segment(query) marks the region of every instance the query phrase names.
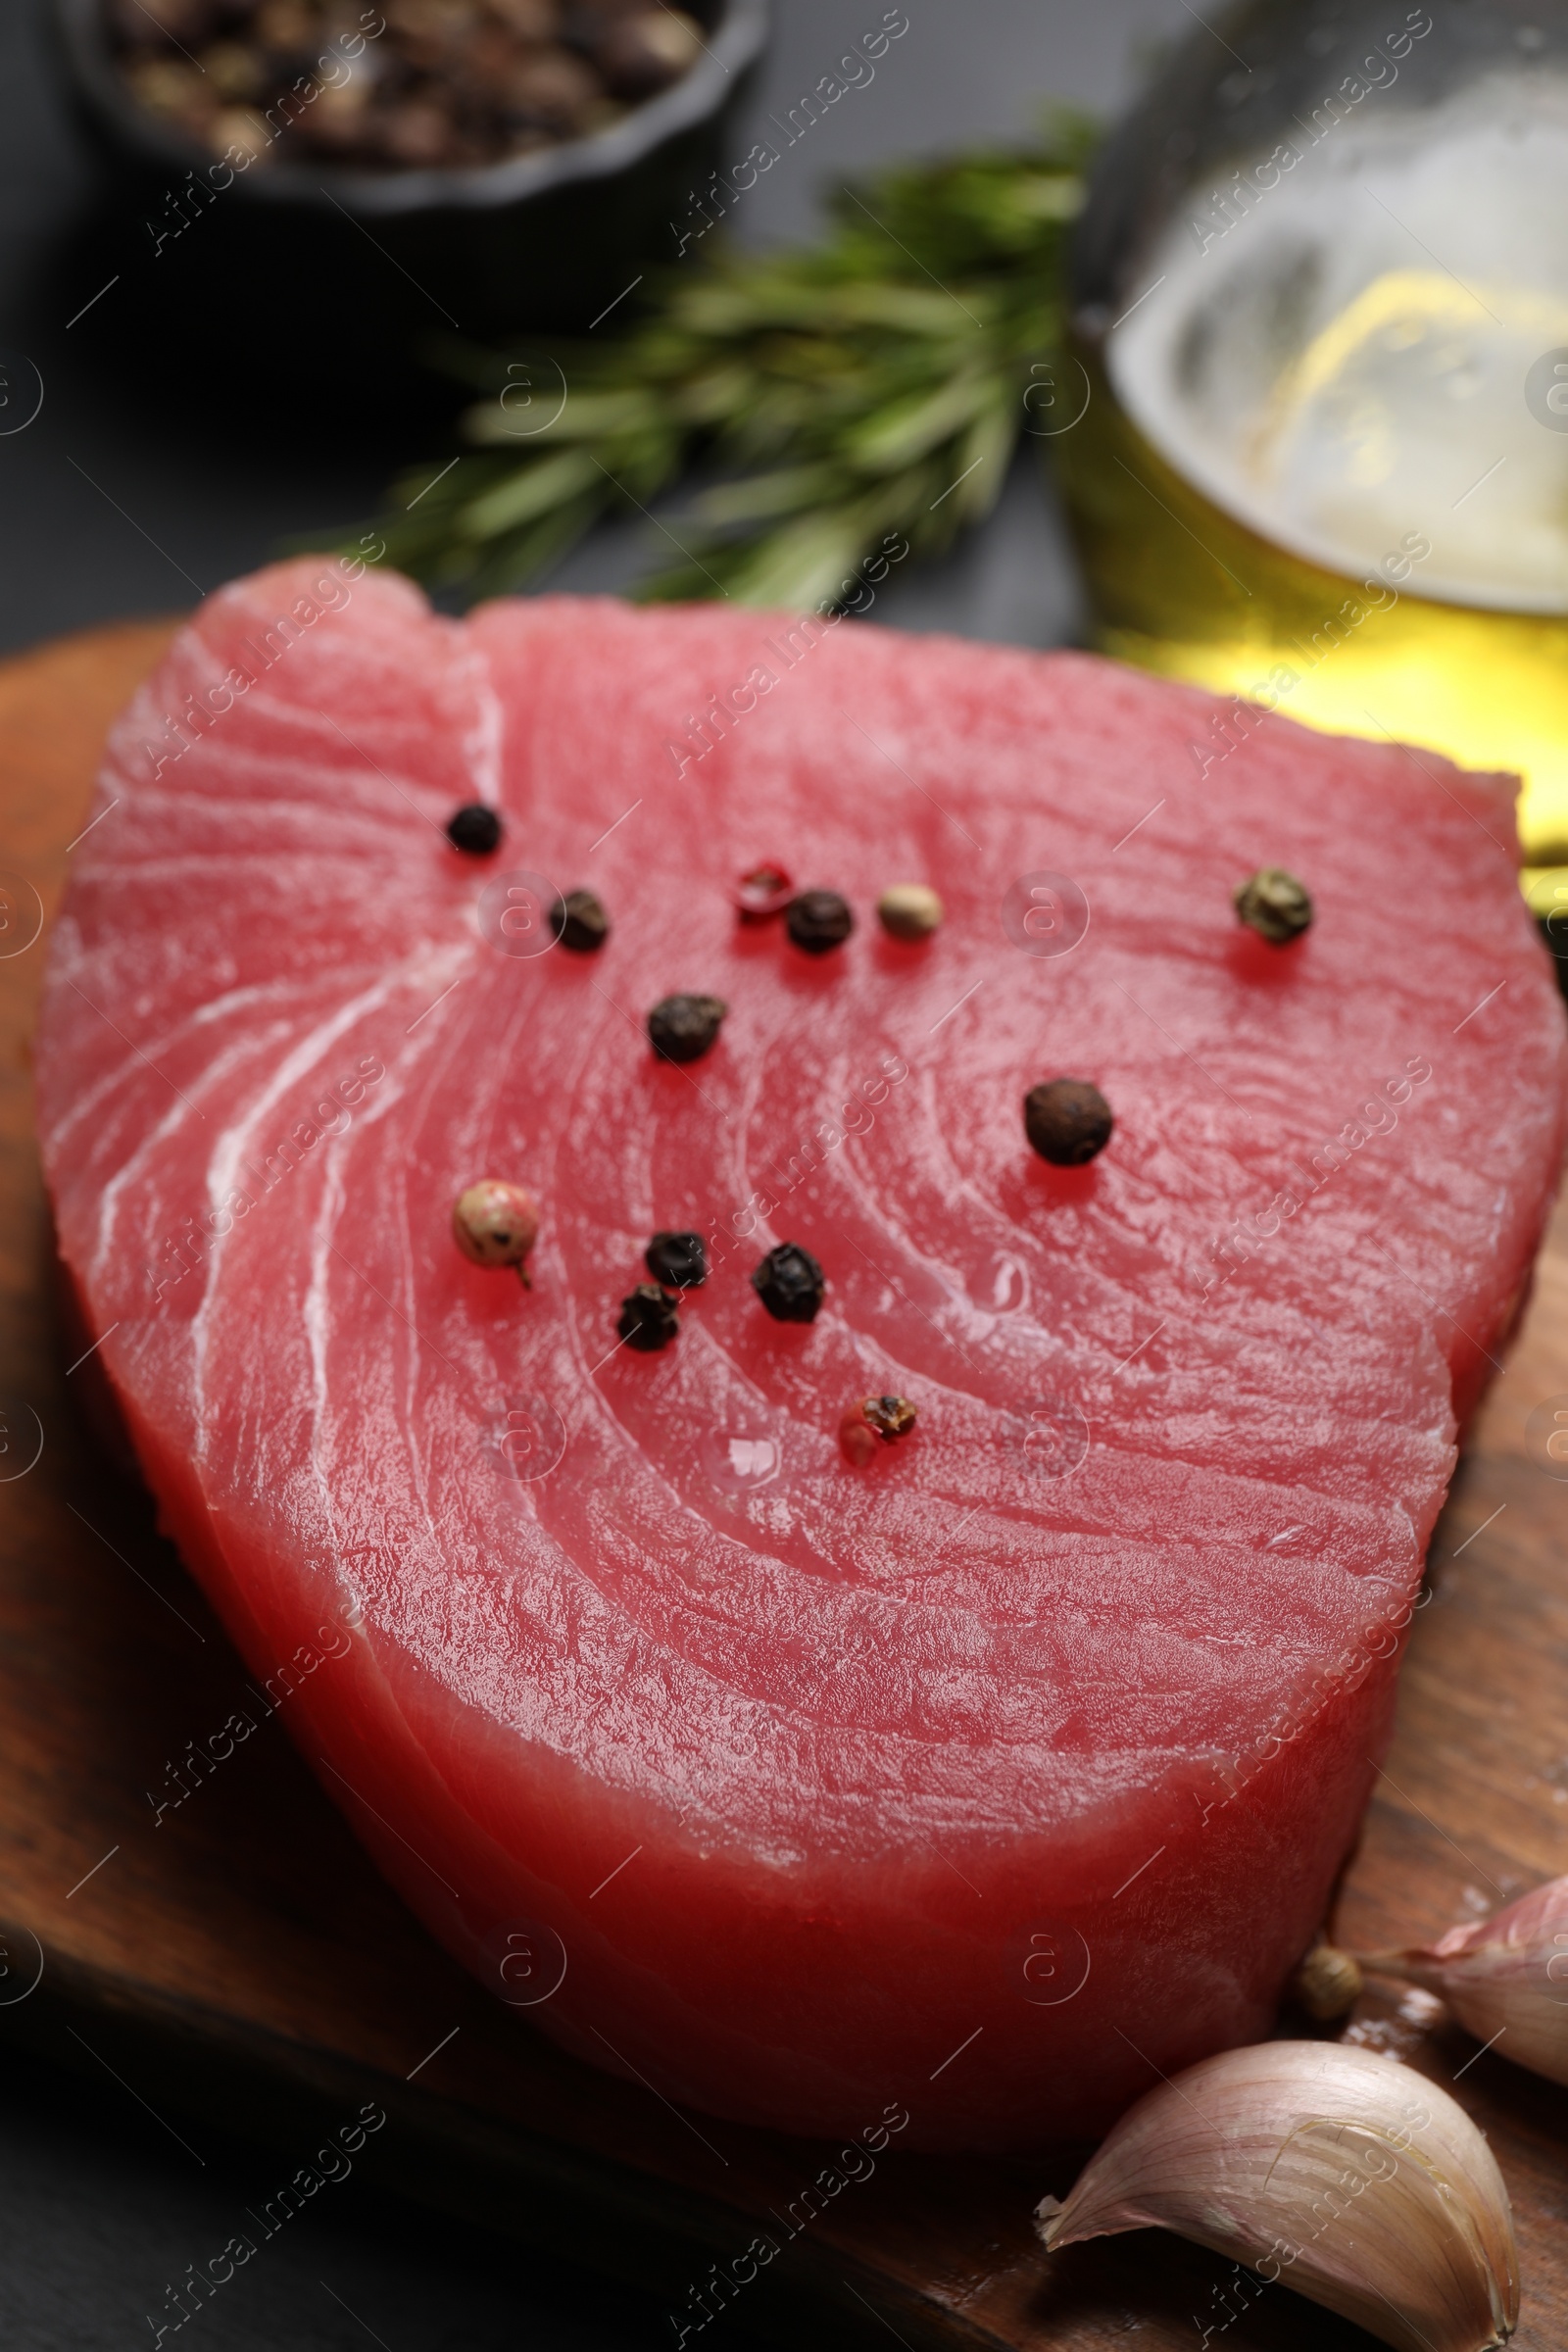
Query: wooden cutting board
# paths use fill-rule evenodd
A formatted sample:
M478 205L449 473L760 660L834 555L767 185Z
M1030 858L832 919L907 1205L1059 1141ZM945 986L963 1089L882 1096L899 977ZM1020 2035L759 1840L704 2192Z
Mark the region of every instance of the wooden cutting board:
M158 1820L153 1807L191 1742L205 1749L247 1693L242 1665L154 1523L147 1495L109 1465L78 1417L79 1379L54 1314L46 1216L30 1124L28 1054L47 923L82 824L105 724L167 642L171 624L137 623L82 635L0 665L0 2032L142 2102L147 2131L200 2151L203 2118L242 2126L277 2148L281 2182L368 2100L389 2118L357 2160L404 2192L616 2272L693 2320L690 2290L799 2198L832 2151L675 2110L653 2092L581 2068L480 1990L432 1943L383 1885L272 1720ZM1425 1937L1568 1869L1568 1494L1530 1455L1527 1417L1568 1387L1568 1214L1560 1210L1527 1324L1485 1407L1433 1547L1433 1592L1414 1621L1397 1736L1339 1908L1340 1936L1366 1949ZM738 2331L938 2345L1099 2352L1136 2335L1149 2352L1196 2352L1205 2327L1255 2352L1347 2352L1369 2339L1275 2286L1241 2315L1231 2265L1155 2232L1080 2247L1048 2264L1029 2232L1038 2196L1066 2189L1072 2164L891 2156L818 2214L712 2325ZM1450 2085L1493 2139L1514 2201L1523 2260L1522 2352L1562 2352L1568 2328L1568 2099L1448 2026L1435 2030L1371 1994L1350 2029Z

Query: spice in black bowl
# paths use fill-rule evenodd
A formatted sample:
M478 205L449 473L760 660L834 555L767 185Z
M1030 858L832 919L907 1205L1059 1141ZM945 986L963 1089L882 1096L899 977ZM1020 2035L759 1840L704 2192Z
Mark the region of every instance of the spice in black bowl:
M275 154L271 126L280 116L288 123L291 149L360 171L461 168L491 164L599 130L684 76L703 53L703 32L690 16L648 0L381 0L368 9L335 0L107 0L111 50L123 84L140 107L221 158L237 149L259 164Z
M181 396L196 364L230 416L242 401L319 436L325 406L364 421L366 382L377 381L377 414L433 422L450 415L451 397L408 359L441 324L472 341L548 329L581 333L621 298L618 326L639 301L639 271L669 258L672 219L701 233L696 192L732 144L725 126L767 31L767 0L50 0L73 85L117 211L134 222L148 259L136 281L83 318L72 340L110 324L115 362L162 380L168 349L177 348ZM509 375L505 430L523 448L564 392L559 372L536 345Z

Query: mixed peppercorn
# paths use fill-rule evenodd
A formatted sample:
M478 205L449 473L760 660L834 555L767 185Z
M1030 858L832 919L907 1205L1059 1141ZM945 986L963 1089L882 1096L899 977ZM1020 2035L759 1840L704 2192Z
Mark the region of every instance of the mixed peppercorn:
M678 1336L682 1298L709 1279L707 1251L701 1234L660 1230L644 1251L649 1280L638 1283L621 1302L616 1328L621 1343L645 1353L663 1349ZM847 942L855 927L854 909L841 894L822 887L798 892L784 867L765 860L739 875L729 894L742 923L757 925L781 917L792 945L812 957L826 955ZM1116 1126L1111 1106L1094 1083L1065 1075L1034 1085L1023 1098L1026 1140L1040 1156L1059 1168L1083 1167L1106 1149ZM474 1263L515 1267L526 1284L525 1260L538 1231L538 1207L525 1189L486 1179L465 1191L453 1209L453 1228L459 1247ZM780 1323L810 1324L821 1310L827 1285L822 1265L802 1244L784 1241L767 1250L749 1280L766 1313ZM1314 909L1304 886L1281 867L1263 867L1236 888L1233 901L1240 920L1272 946L1287 947L1309 927ZM662 998L647 1014L647 1033L656 1057L678 1064L695 1060L712 1049L728 1008L723 999L698 993ZM917 1410L906 1397L884 1396L857 1398L838 1427L841 1450L858 1468L913 1430ZM876 908L885 933L907 946L928 940L945 918L942 900L927 884L898 884L883 890ZM596 953L610 934L609 916L596 895L580 888L555 900L550 918L558 942L578 953ZM458 808L445 829L455 848L470 855L492 855L504 830L494 810L477 804Z
M307 167L332 163L363 172L492 165L602 129L683 76L704 53L703 33L693 18L660 0L108 0L107 24L118 72L139 105L238 171L285 157Z

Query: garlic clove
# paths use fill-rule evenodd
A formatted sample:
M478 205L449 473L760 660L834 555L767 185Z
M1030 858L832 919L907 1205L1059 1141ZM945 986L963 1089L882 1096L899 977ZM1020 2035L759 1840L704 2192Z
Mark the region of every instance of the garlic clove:
M1049 2250L1091 2237L1156 2226L1184 2235L1321 2303L1405 2352L1491 2352L1512 2334L1518 2312L1517 2257L1506 2189L1485 2139L1453 2098L1392 2058L1344 2043L1273 2042L1209 2057L1153 2090L1120 2120L1062 2203L1048 2196L1037 2209L1038 2231Z
M1550 1882L1484 1921L1452 1929L1433 1945L1359 1956L1362 1969L1419 1985L1441 1996L1459 2023L1484 2042L1499 2041L1499 2054L1557 2082L1568 2085L1568 1877Z

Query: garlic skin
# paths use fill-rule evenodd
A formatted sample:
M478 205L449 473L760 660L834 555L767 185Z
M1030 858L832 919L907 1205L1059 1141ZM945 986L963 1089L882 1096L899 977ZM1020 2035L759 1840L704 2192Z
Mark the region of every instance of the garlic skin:
M1048 2196L1037 2209L1038 2231L1048 2250L1095 2236L1157 2226L1193 2239L1334 2310L1403 2352L1492 2352L1514 2332L1519 2301L1517 2255L1506 2189L1483 2135L1451 2097L1419 2075L1378 2052L1332 2042L1272 2042L1209 2057L1151 2092L1118 2123L1062 2203Z
M1441 1996L1459 2023L1484 2042L1499 2041L1499 2054L1561 2084L1568 2084L1568 1877L1546 1884L1485 1921L1452 1929L1431 1946L1358 1956L1362 1969L1416 1984Z

